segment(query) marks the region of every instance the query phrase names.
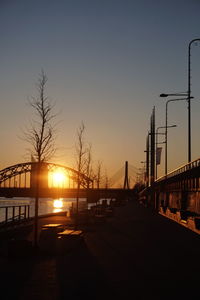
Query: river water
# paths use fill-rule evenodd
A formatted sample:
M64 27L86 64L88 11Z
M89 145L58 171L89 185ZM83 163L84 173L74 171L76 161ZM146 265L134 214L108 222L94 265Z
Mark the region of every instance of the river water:
M40 215L44 215L52 213L65 212L69 215L70 208L73 207L71 206L76 207L76 199L74 198L60 198L56 199L48 198L40 198L39 201L39 205L38 214ZM13 206L16 206L15 209L15 215L16 217L19 213L19 209L17 206L21 206L30 205L30 212L29 216L32 217L35 215L35 199L33 198L4 198L0 197L0 222L4 221L6 217L6 211L5 207L9 206L8 211L8 219L12 218L13 210ZM87 205L87 202L85 198L79 198L79 210L86 209L84 208L90 209L96 203L88 203ZM21 213L22 213L26 210L23 206L21 209ZM105 199L99 199L99 203L101 204ZM111 199L106 199L106 200L109 205Z
M45 215L51 213L61 212L63 211L69 214L69 210L72 205L76 203L76 199L72 198L65 199L65 198L54 199L48 198L40 198L39 201L39 209L38 214L41 215ZM35 199L33 198L0 198L0 222L4 221L5 219L5 207L9 205L8 214L8 218L11 218L13 210L12 209L13 206L24 205L30 205L30 217L33 217L35 213L34 211L35 203ZM86 202L86 199L80 199L79 202L80 204ZM15 215L17 215L19 211L19 210L16 206L15 211ZM23 207L21 211L23 214Z

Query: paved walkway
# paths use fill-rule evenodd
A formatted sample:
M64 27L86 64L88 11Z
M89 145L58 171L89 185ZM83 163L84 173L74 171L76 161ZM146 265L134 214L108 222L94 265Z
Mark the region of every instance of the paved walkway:
M23 300L27 299L42 300L85 299L159 299L194 299L195 294L198 299L199 295L200 245L200 236L172 221L154 213L149 209L142 206L136 202L130 202L123 206L115 208L114 217L108 218L102 223L83 227L83 238L71 249L51 255L28 256L23 258L1 258L1 289L5 291L6 299L18 299ZM42 223L66 223L66 218L61 216L42 219Z

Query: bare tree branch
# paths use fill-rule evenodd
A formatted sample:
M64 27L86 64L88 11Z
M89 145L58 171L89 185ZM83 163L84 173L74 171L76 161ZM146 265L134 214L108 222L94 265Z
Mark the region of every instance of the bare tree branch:
M41 162L49 160L55 153L56 150L55 145L55 128L52 122L56 115L53 112L54 105L51 104L47 96L45 96L45 92L46 84L48 79L46 75L43 70L42 70L37 83L38 97L32 97L29 103L31 107L32 107L34 111L36 116L36 120L32 121L30 127L24 135L24 139L31 145L31 149L29 149L31 156L34 157L35 161Z
M102 161L98 161L97 163L96 172L96 178L97 188L100 188L100 184L102 180Z

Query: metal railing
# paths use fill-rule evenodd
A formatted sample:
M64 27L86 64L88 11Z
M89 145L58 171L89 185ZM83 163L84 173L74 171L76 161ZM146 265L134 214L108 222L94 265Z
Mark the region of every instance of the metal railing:
M157 179L155 182L159 182L163 180L169 179L170 178L184 173L189 170L196 169L194 168L200 167L200 158L196 160L195 160L180 167L167 174L166 176L163 176Z
M29 219L30 215L30 205L18 205L16 206L0 206L0 211L4 210L3 211L3 221L0 222L0 225L4 225L12 222Z

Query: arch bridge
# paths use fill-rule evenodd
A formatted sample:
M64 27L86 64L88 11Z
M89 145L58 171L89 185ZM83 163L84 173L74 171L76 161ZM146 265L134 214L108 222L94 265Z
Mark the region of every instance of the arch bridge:
M24 162L26 163L21 163L5 168L0 171L0 196L9 196L13 197L20 196L24 194L27 196L33 196L36 189L38 172L38 162ZM79 177L81 189L89 188L93 185L93 180L81 173L72 168L55 163L41 162L40 165L39 180L39 184L40 192L47 190L56 191L63 189L77 189L77 181ZM55 184L53 174L58 171L63 173L63 177L60 183Z
M107 197L110 198L124 197L125 192L127 195L127 190L114 188L110 189L106 188L94 189L93 184L93 180L82 173L78 173L78 171L69 167L54 163L44 162L40 163L39 182L39 197L44 198L56 198L60 197L67 198L73 198L77 197L78 177L80 181L80 185L79 198L87 198L89 202L94 202L101 198ZM30 197L34 198L36 195L38 172L38 162L24 162L26 163L21 163L5 168L0 171L0 197L5 197L9 198L18 197ZM62 183L58 183L55 187L53 180L53 176L58 170L64 174Z

